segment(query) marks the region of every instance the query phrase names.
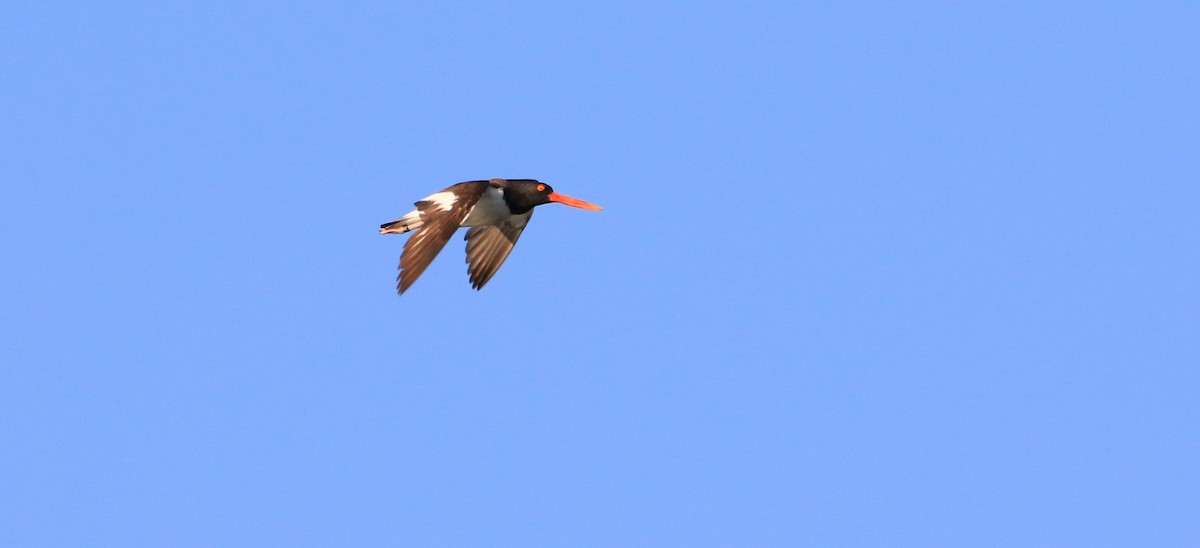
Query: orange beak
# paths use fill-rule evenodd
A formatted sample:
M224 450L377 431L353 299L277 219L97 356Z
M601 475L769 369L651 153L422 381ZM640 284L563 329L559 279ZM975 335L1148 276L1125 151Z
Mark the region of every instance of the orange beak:
M581 200L553 192L548 195L548 199L552 202L555 202L574 207L594 211L601 211L603 208L597 205Z

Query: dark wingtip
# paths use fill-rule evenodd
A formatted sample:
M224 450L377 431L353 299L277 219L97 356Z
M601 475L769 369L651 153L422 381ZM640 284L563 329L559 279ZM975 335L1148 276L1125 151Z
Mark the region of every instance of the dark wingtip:
M396 280L397 282L396 287L397 295L402 296L404 292L408 289L404 284L402 277L403 271L401 270L397 273Z

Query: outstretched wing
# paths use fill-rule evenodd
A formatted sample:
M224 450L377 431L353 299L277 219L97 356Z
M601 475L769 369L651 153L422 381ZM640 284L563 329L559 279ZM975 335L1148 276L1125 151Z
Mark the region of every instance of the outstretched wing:
M533 209L525 213L512 216L499 224L471 227L465 235L468 269L472 286L476 290L481 289L491 278L504 262L531 218Z
M406 243L400 260L397 289L400 294L404 293L418 278L442 249L489 185L485 180L457 184L415 203L416 208L420 213L422 227L416 230Z

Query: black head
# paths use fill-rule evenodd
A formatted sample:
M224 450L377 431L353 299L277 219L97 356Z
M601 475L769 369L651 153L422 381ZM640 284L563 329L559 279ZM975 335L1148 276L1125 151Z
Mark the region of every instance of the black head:
M502 185L504 198L511 212L515 214L522 214L539 205L551 202L549 196L553 193L553 189L548 185L535 180L524 179L522 180L508 180Z
M513 214L522 214L539 205L555 202L574 207L596 211L601 211L601 207L587 202L556 193L550 186L539 181L530 179L512 180L502 180L494 179L490 181L493 185L503 189L505 201Z

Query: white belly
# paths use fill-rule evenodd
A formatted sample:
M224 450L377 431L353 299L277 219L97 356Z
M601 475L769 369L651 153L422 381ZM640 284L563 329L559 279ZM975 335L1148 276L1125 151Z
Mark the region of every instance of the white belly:
M503 220L512 215L504 201L500 189L489 186L461 224L461 226L476 226L494 224Z

